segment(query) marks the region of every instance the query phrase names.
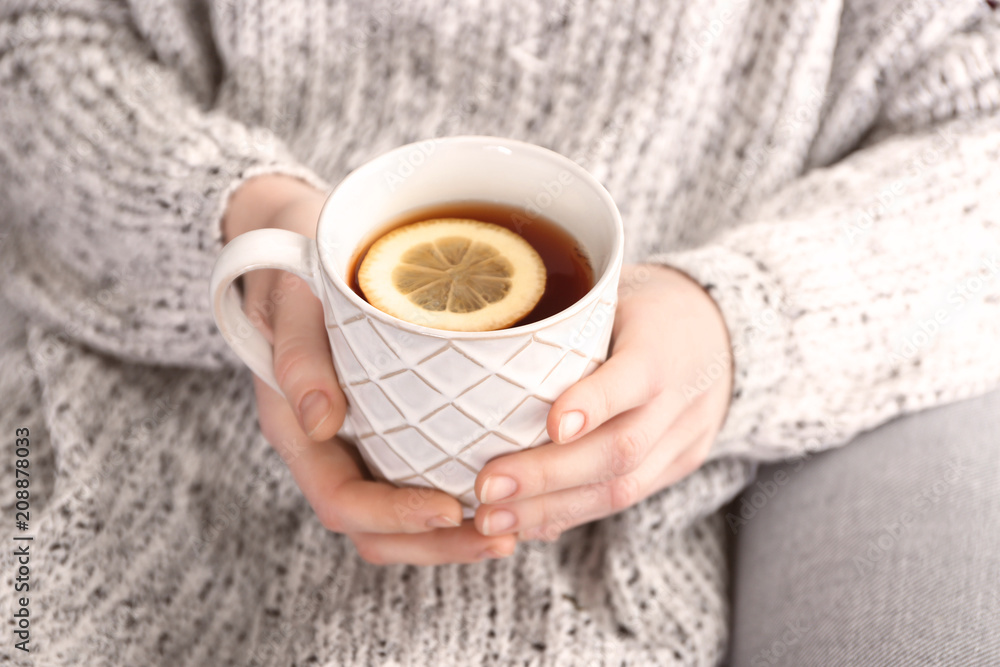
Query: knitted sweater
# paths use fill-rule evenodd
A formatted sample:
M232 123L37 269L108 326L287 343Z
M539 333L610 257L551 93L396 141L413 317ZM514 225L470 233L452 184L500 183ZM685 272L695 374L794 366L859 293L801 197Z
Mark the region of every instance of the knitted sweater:
M1000 20L982 0L635 0L481 0L477 2L269 0L5 0L0 7L0 216L3 324L0 328L0 434L11 447L17 426L31 432L31 655L16 650L7 631L0 658L36 665L709 665L723 660L727 639L725 540L744 518L725 520L721 507L753 479L756 463L832 447L894 416L984 392L1000 383ZM322 529L282 463L259 433L250 378L215 330L206 293L227 197L244 179L273 171L331 184L373 156L408 141L454 134L493 134L539 143L574 158L604 182L624 213L628 262L666 262L706 285L724 313L735 348L736 378L731 409L708 462L691 476L619 515L570 531L552 545L523 544L509 560L432 568L368 566L345 538ZM3 588L13 590L12 523L4 518ZM4 490L13 487L13 449L2 456ZM13 516L13 492L3 492L3 516Z

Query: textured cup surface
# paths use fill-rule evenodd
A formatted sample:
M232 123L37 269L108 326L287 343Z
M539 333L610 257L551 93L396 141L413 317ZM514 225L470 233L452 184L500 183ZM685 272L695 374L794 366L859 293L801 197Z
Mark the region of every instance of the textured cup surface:
M332 307L327 322L337 373L349 402L348 419L355 439L366 462L377 474L398 485L434 486L458 498L469 509L478 505L473 488L478 471L493 457L547 442L546 417L552 402L572 384L595 369L606 357L616 301L616 284L614 280L584 310L546 320L547 325L533 332L501 331L491 338L456 339L407 331L367 316L335 290L331 290Z

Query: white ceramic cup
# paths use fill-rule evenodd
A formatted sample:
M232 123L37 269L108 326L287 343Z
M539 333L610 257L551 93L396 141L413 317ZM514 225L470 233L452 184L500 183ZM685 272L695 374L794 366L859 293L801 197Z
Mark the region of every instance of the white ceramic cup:
M318 223L316 241L285 230L265 229L241 234L225 247L216 263L210 285L216 324L231 347L259 377L280 393L274 373L272 347L245 316L232 282L248 271L267 268L283 269L302 277L322 303L336 372L349 404L343 435L354 441L374 474L395 484L438 488L461 500L469 517L478 503L474 491L475 476L485 463L496 456L547 442L546 417L551 404L561 393L606 360L623 252L621 216L607 191L581 166L548 149L512 140L478 135L430 140L400 147L372 160L347 176L328 197ZM541 215L567 229L589 255L597 283L585 297L562 312L531 324L491 332L457 332L434 329L400 320L373 307L350 289L347 275L358 251L390 222L418 208L462 201L484 201L508 205Z

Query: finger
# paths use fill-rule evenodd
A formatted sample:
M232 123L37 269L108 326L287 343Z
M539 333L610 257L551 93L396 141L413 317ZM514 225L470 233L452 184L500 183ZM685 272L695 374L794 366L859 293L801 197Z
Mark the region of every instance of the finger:
M266 339L273 345L273 337L272 320L275 308L275 301L283 298L281 282L285 272L275 269L262 269L242 275L239 280L243 282L244 294L243 307L251 323L262 332Z
M265 435L285 461L298 485L325 527L336 532L408 533L425 532L436 528L458 526L462 520L462 507L456 499L437 490L395 487L386 483L365 479L353 447L338 439L315 443L303 433L287 402L263 382L255 378L262 429Z
M685 478L699 468L705 461L709 450L714 441L714 437L706 431L696 441L692 443L672 461L668 464L659 477L659 488L663 489L676 483Z
M523 530L518 533L518 537L519 541L530 541L534 540L546 542L554 542L558 540L564 529L555 524L550 524L527 530Z
M654 401L616 417L574 442L572 448L554 444L544 445L493 459L480 472L477 478L476 493L482 503L511 502L592 483L633 472L648 456L653 445L659 441L670 425L658 402Z
M321 304L303 280L286 273L280 283L281 299L276 301L272 323L274 335L274 371L280 387L293 407L302 429L312 439L322 441L333 437L342 425L346 410L346 400L338 384L334 368Z
M616 477L604 482L566 490L506 505L491 507L488 514L483 517L486 526L494 520L492 515L507 513L504 518L514 517L502 530L492 534L502 535L517 534L524 539L552 539L568 529L627 509L645 497L649 475L639 471L628 475ZM480 517L477 513L477 526L480 526ZM547 531L539 534L538 529Z
M702 395L691 404L670 427L664 437L668 441L689 443L673 460L668 462L659 478L659 488L665 488L683 479L700 467L705 461L719 430L718 421L710 419L706 414L713 414L712 397L708 395Z
M524 539L538 539L538 529L546 530L556 535L572 527L623 511L664 487L661 478L665 469L691 444L662 442L652 449L646 460L632 472L622 475L609 475L599 482L509 503L481 507L476 516L477 527L486 528L488 534L501 534L520 533ZM499 516L506 524L495 524L497 513L507 513ZM506 525L503 530L492 531L493 525Z
M418 535L406 535L400 534L386 535L364 534L351 535L360 556L369 563L381 565L403 563L418 565L436 565L452 563L472 563L490 559L504 558L512 554L518 542L514 536L486 537L477 532L471 521L466 521L460 528L440 530Z
M655 370L659 366L652 363L644 346L620 344L610 358L590 375L582 379L567 390L556 400L548 415L547 428L550 438L557 443L570 442L593 430L614 416L646 403L659 394L663 383L663 376Z
M699 468L705 461L718 432L717 427L709 426L704 413L712 407L700 398L671 424L655 449L641 465L651 481L641 497L647 497L678 482ZM574 526L612 514L597 508L589 514L584 514L582 504L571 504L561 512L548 510L547 514L555 517L551 523L545 523L546 519L532 528L529 524L540 519L531 519L532 507L506 508L514 513L520 526L519 539L553 541L564 531ZM576 444L571 448L557 448L568 452L577 448ZM553 505L558 506L558 500Z

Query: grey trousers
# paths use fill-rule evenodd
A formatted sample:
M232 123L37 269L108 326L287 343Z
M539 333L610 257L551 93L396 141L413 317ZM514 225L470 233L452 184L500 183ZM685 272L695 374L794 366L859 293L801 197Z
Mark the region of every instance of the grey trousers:
M1000 391L990 395L901 418L861 436L847 446L798 461L763 468L752 486L730 507L733 568L733 631L730 655L731 667L925 665L1000 666ZM752 517L744 522L732 520L741 510Z

